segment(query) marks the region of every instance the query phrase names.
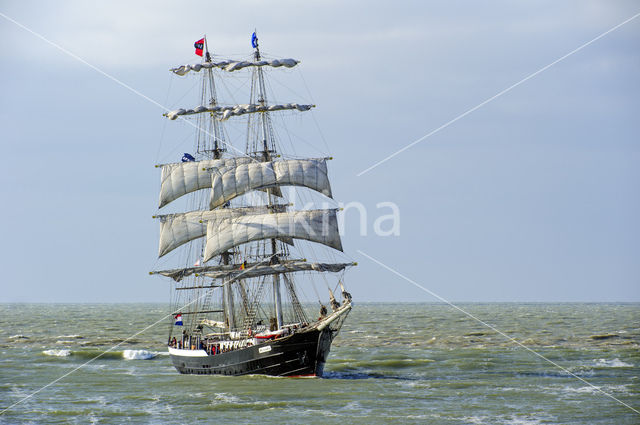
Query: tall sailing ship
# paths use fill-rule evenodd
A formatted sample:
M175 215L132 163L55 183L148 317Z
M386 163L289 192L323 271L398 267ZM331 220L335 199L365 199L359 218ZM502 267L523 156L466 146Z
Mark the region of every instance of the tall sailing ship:
M300 61L293 59L271 59L261 54L255 32L251 39L253 54L245 60L222 60L209 54L206 37L195 43L196 53L204 58L200 63L183 65L170 70L178 76L199 72L202 79L200 105L191 109L178 109L164 114L169 120L186 119L197 129L193 154L185 153L180 162L161 164L160 208L184 196L188 212L154 215L160 222L159 257L179 248L182 267L149 272L171 278L174 315L168 341L168 350L174 366L180 373L229 375L262 374L278 376L321 376L333 341L352 307L351 296L343 287L344 272L356 262L337 262L330 252L328 261L306 259L301 251L309 249L314 255L321 246L328 252L342 251L335 208L295 210L282 191L285 186L296 186L296 194L306 191L330 200L332 196L327 167L328 158L296 158L281 151L274 129L274 115L286 111L308 111L316 105L294 103L270 104L267 98L266 76L269 68L294 68ZM236 77L239 73L247 77L250 86L249 103L226 105L219 102L216 88L224 78ZM310 274L312 279L321 277L328 289L327 299L310 313L308 305L301 303L299 293ZM225 123L234 120L245 128L246 145L244 151L237 150L229 142Z

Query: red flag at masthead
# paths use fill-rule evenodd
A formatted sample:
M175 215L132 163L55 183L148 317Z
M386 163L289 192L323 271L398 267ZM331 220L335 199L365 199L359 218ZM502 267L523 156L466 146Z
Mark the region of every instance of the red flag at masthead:
M194 43L195 50L195 54L201 56L202 58L203 54L204 46L205 39L203 38Z

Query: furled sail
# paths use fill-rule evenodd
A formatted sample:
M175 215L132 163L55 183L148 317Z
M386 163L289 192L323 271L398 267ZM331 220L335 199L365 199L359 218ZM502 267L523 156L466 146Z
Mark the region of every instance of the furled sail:
M193 64L187 64L170 69L173 73L182 76L191 71L198 72L204 69L219 68L223 70L231 72L249 67L257 67L268 66L276 68L281 67L291 68L297 65L300 61L289 58L284 59L265 60L255 61L241 61L225 60L217 62L209 62Z
M211 278L249 278L275 274L303 271L332 272L338 272L343 270L347 267L355 265L355 263L313 263L300 261L298 262L281 263L270 265L259 265L255 267L244 270L223 271L205 272L202 274Z
M222 169L212 174L212 187L210 203L210 209L217 208L232 199L251 191L277 186L303 186L317 191L328 197L332 196L325 159L305 159L303 160L286 160L282 161L245 163L237 166Z
M152 271L148 274L159 274L171 278L177 282L181 281L184 278L193 275L203 275L208 272L231 272L242 268L249 269L259 265L265 265L269 263L264 261L262 262L246 262L243 264L226 264L198 266L156 271ZM302 259L296 259L282 260L281 258L280 262L285 264L290 263L302 262L306 260Z
M161 178L161 184L159 206L161 208L176 199L188 193L201 189L210 188L212 183L212 172L223 168L251 162L256 160L249 157L234 157L223 159L198 161L194 162L186 162L163 164L158 167L162 167Z
M265 105L253 104L233 105L229 106L211 105L206 106L202 105L191 109L184 109L182 108L163 114L171 120L176 120L178 116L198 114L198 113L211 112L215 114L218 120L225 120L233 116L262 112L272 112L284 110L290 110L307 111L316 106L306 104L289 103L285 104Z
M342 252L342 247L337 225L336 209L328 210L314 210L243 216L238 218L225 220L218 223L209 223L207 227L206 243L204 261L208 261L215 256L219 255L233 247L252 241L274 238L287 237L307 240L323 244Z
M157 216L160 221L159 257L161 257L178 247L192 240L206 236L207 222L219 222L220 220L238 217L243 215L252 214L266 214L271 211L280 212L285 211L286 205L275 205L271 207L267 206L263 206L232 208L227 208L210 211L194 211L190 212Z
M248 278L280 273L285 273L303 271L330 272L339 272L350 266L354 266L358 263L319 263L307 262L304 260L281 260L281 262L276 264L260 263L247 263L243 265L237 264L230 265L204 266L150 272L150 274L159 274L171 278L177 282L181 281L185 277L195 274L213 278Z

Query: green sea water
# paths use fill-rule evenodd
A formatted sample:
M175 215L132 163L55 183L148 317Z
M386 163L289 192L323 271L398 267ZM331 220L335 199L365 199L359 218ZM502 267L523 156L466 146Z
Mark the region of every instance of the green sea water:
M234 377L178 374L172 366L164 346L171 324L168 318L97 359L85 364L97 355L162 318L169 312L167 306L151 304L0 304L0 411L0 423L80 423L113 424L262 423L373 424L382 423L478 424L640 424L640 388L640 304L459 304L462 309L519 341L535 354L446 304L356 304L332 348L324 378L276 378L257 376ZM554 366L540 355L562 367Z

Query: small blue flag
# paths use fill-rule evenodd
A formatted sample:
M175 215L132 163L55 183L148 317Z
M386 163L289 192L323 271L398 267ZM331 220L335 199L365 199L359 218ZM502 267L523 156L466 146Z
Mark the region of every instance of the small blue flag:
M184 153L183 157L182 158L182 162L194 162L195 160L195 158L191 155L188 153Z
M255 31L252 35L251 43L253 48L257 48L258 46L258 39Z

